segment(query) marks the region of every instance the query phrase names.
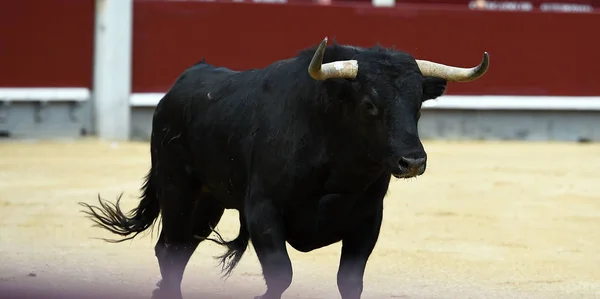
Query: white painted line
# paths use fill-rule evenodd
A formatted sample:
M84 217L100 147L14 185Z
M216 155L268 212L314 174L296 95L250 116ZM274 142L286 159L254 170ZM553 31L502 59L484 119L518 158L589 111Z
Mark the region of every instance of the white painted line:
M0 101L20 102L39 101L57 102L58 101L69 101L84 102L90 100L91 91L86 88L0 88Z
M469 96L447 95L434 100L428 101L423 105L423 109L454 109L477 110L567 110L600 111L600 96L588 96L584 97L570 96ZM59 101L75 101L80 102L89 101L91 96L90 90L86 88L0 88L0 101L46 101L50 102ZM155 107L165 93L132 93L130 97L130 105L134 107Z
M165 94L166 93L132 93L130 96L130 105L134 107L155 107Z
M600 96L581 97L571 96L469 96L447 95L434 100L424 102L423 109L456 109L479 110L572 110L595 111L600 111ZM130 96L130 104L134 107L154 107L164 95L164 93L135 93Z
M565 96L443 96L434 100L425 102L423 107L429 109L458 109L481 110L572 110L595 111L600 111L600 96L587 97Z

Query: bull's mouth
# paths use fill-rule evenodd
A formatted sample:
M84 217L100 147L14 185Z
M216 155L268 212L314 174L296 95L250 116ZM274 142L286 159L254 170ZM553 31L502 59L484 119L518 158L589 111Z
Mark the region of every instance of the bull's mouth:
M412 172L408 173L392 173L392 177L393 176L398 179L404 179L413 178L421 175L420 173L416 172Z
M397 171L391 173L395 178L400 179L404 179L413 178L417 177L421 175L425 172L425 167L419 167L421 168L409 169L402 169L402 168Z

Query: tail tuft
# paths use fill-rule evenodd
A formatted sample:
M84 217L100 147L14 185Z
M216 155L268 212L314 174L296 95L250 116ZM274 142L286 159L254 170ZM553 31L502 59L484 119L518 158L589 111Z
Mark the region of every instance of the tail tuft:
M143 194L139 206L125 214L121 209L119 204L123 194L120 194L115 203L109 202L103 199L98 195L99 206L93 206L83 202L78 203L88 210L81 211L89 217L95 224L94 226L103 228L115 234L126 237L118 240L102 239L108 242L117 243L132 239L140 233L152 226L158 217L160 212L159 205L153 186L150 180L150 174L147 175L146 182L143 187Z
M211 241L217 244L227 247L227 251L223 254L215 257L215 259L220 260L219 264L221 265L222 270L223 274L222 278L226 279L229 277L241 259L248 245L249 241L249 234L243 222L242 222L240 227L240 231L237 237L230 241L225 241L219 232L212 228L211 227L212 232L216 234L216 239L210 238L204 238L197 236L196 237L202 240L206 240Z

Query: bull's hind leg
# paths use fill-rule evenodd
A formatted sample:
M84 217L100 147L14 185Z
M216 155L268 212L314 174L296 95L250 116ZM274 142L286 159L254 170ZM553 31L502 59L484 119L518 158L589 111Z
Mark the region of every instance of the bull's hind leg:
M182 299L181 288L181 282L186 265L202 238L208 236L213 228L218 224L224 210L214 199L211 194L195 192L195 196L187 198L188 192L181 192L188 189L177 189L167 193L172 196L164 202L163 208L162 231L159 239L155 247L155 251L161 272L162 280L157 284L158 288L154 292L152 298L171 299Z

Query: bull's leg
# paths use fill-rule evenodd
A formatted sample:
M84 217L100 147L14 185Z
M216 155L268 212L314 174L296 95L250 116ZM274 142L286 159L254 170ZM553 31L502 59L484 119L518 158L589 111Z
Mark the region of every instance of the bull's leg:
M345 237L342 242L342 249L340 262L337 277L338 288L341 295L342 299L357 299L361 298L363 287L363 277L367 261L374 248L377 241L382 220L382 210L359 225L359 229Z
M160 194L162 221L162 227L160 236L155 247L155 255L157 257L162 279L157 283L158 288L154 290L152 299L165 299L170 298L181 299L182 297L180 286L184 270L188 260L195 249L199 240L193 239L192 213L194 205L193 192L189 187L183 188L177 186L170 185L166 186L162 186Z
M178 299L182 298L181 289L181 282L185 268L191 256L200 242L200 237L206 237L211 233L211 228L217 225L224 211L216 202L210 194L204 193L198 196L195 202L193 196L188 197L188 193L181 193L182 189L171 191L169 200L165 200L163 211L162 229L160 237L155 247L155 252L158 260L162 278L153 294L153 298Z
M291 262L287 252L283 223L280 215L274 206L267 199L259 198L254 198L249 200L245 210L246 217L251 240L261 265L263 274L267 287L267 291L261 296L254 297L256 299L280 299L285 290L290 286L293 274Z
M365 195L365 201L362 201L369 207L374 207L373 214L363 220L357 225L357 229L345 236L342 241L342 249L339 267L337 275L337 283L342 299L360 299L363 289L363 277L367 262L377 242L381 226L383 214L383 199L388 189L389 183L389 176L381 176L372 186ZM368 207L359 207L356 208L364 210ZM378 203L378 205L373 206L374 203Z

